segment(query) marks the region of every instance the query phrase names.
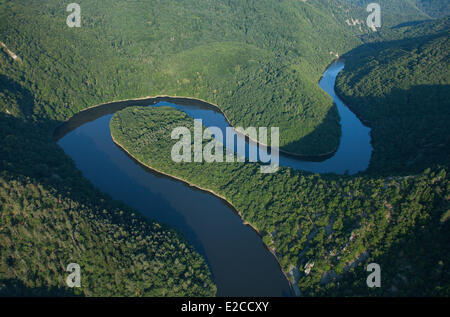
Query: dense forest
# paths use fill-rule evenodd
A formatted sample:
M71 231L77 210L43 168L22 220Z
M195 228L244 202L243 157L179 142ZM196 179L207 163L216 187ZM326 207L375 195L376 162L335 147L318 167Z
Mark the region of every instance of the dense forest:
M450 15L450 5L449 1L445 0L414 0L415 4L418 8L431 17L436 18L444 17Z
M379 3L382 9L383 21L387 23L386 27L391 27L406 22L430 19L430 17L437 18L445 17L450 14L450 3L446 0L380 0L375 3ZM369 3L373 3L375 1L367 0L343 0L344 2L357 7L366 7Z
M284 130L280 143L283 150L308 155L327 153L335 149L339 141L339 118L331 99L316 84L326 66L339 55L360 44L356 34L369 32L364 24L352 25L353 14L361 22L366 17L365 6L339 1L320 0L304 2L291 0L276 2L269 0L227 1L223 0L167 1L78 1L83 10L83 24L81 28L69 29L65 23L67 14L60 1L52 0L43 4L39 1L20 0L12 2L2 0L0 4L0 33L6 46L18 55L23 62L13 64L5 54L0 61L2 73L32 92L35 100L32 117L38 119L64 120L83 108L108 101L160 94L197 97L219 105L233 125L278 126ZM386 13L398 23L412 19L425 19L421 12L399 4L395 5L386 0ZM318 142L312 138L303 138L314 131L332 135L327 142ZM331 123L320 125L325 118Z
M280 139L283 150L311 155L328 152L339 146L339 115L329 96L318 87L317 83L326 66L337 57L351 50L357 65L360 58L354 49L363 44L380 45L384 42L427 35L446 27L446 21L419 22L442 13L444 6L414 6L419 0L383 1L383 32L374 33L365 26L366 2L357 0L242 0L173 0L169 1L77 0L82 9L82 27L70 29L66 24L66 4L56 0L0 0L0 67L0 295L143 296L213 296L216 292L207 264L178 232L144 218L136 212L95 189L81 174L52 138L54 128L82 109L105 102L154 95L191 96L219 105L234 126L279 126L283 132ZM433 157L432 163L442 164L424 172L429 161L420 158L408 166L416 170L414 177L407 176L386 178L363 175L356 177L321 176L284 169L276 175L260 175L255 164L211 167L199 172L189 167L180 176L224 194L250 223L260 230L267 245L275 250L281 264L305 295L366 295L364 264L371 259L390 264L388 294L448 294L448 190L447 165L444 158ZM74 291L65 287L66 265L75 258L83 268L82 288ZM140 159L173 173L182 173L162 157L153 159L153 153L144 152ZM138 137L131 133L120 141L138 157L142 148L132 148ZM384 154L391 152L376 144L371 170L375 171ZM155 140L153 130L142 136L144 141L166 146L166 140ZM136 109L150 124L165 111L149 113ZM162 120L187 120L176 112L168 112ZM127 124L139 119L127 110L122 115ZM333 136L326 142L308 137L312 134ZM437 37L432 39L444 49L447 42ZM430 51L425 56L442 56L442 52ZM135 131L147 129L142 120ZM400 22L409 26L391 28ZM236 181L228 185L230 177L236 177ZM304 268L313 265L307 275ZM433 144L427 151L436 152ZM373 126L375 143L377 127ZM398 247L405 251L398 256Z
M345 55L346 67L339 75L336 82L337 93L365 123L372 127L372 141L374 149L369 171L379 174L418 173L429 167L439 164L448 166L450 159L450 129L448 125L450 118L450 74L448 70L450 66L450 19L446 18L438 24L439 28L433 27L433 34L427 35L411 32L406 39L398 39L399 32L392 32L378 35L384 42L372 42L354 49Z
M12 63L5 55L0 62L2 73L32 92L36 101L32 117L64 120L83 108L108 101L163 94L196 97L219 105L234 125L281 126L285 131L280 141L286 150L304 154L328 153L337 147L339 136L338 116L332 101L317 85L322 72L335 57L360 43L350 26L311 4L292 0L279 1L265 0L231 1L224 0L162 1L78 1L83 10L83 24L81 28L69 29L66 24L67 13L60 1L52 0L44 4L40 1L19 0L13 2L0 0L0 34L7 47L20 56L22 63ZM323 127L320 123L330 112L333 116L334 124L327 127L335 136L329 143L300 140L316 129Z
M39 125L19 119L4 113L0 113L0 247L0 295L43 296L212 296L217 292L206 262L180 234L169 228L147 220L143 216L95 189L81 174L72 162ZM1 96L9 96L9 105L14 104L20 109L27 109L32 103L27 92L19 89L15 91L2 87ZM70 289L66 285L67 265L73 262L81 266L81 288ZM8 87L16 88L13 84Z
M375 1L369 0L342 0L346 3L354 8L352 11L356 13L361 12L360 15L365 24L367 15L366 10L367 6L371 3L376 3L380 5L381 9L381 28L384 29L389 28L402 23L423 20L429 19L429 16L425 12L418 8L414 2L416 0L379 0ZM328 2L334 2L333 0Z
M166 107L132 107L118 112L110 122L113 139L141 162L147 166L182 179L201 188L210 190L223 197L233 205L245 221L252 224L262 234L264 243L275 252L283 269L289 273L298 294L310 296L315 295L450 295L450 278L447 260L450 256L449 192L448 170L444 168L425 171L417 176L383 178L379 177L357 176L316 175L284 168L273 174L261 174L257 163L175 163L171 158L172 147L176 141L171 139L171 132L177 127L188 127L193 135L193 119L181 111ZM375 290L367 288L365 267L373 261L383 266L383 287Z
M0 41L19 58L14 61L4 47L0 48L1 172L1 241L2 247L0 277L1 295L72 295L71 290L64 288L65 267L68 259L76 258L89 274L82 275L82 289L73 295L174 295L211 296L216 292L204 260L173 231L142 219L131 210L95 190L80 174L73 164L55 144L51 136L53 128L84 108L107 101L161 94L200 97L219 104L234 122L268 125L274 120L290 129L284 142L297 152L301 137L314 129L329 112L334 113L334 123L327 127L335 137L330 144L302 144L302 152L321 153L337 147L339 132L338 117L331 100L315 85L322 71L332 59L330 51L344 52L359 42L347 31L345 25L314 8L294 1L275 3L271 1L100 1L78 1L82 8L82 28L68 29L66 6L60 1L8 1L0 0ZM296 114L291 123L304 128L296 129L286 123L290 114ZM323 37L320 44L312 40ZM303 108L296 108L295 104L304 104ZM65 233L71 227L72 235Z

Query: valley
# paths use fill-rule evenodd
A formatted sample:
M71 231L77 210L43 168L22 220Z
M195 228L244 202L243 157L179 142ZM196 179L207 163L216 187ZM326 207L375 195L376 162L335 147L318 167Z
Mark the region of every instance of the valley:
M158 297L267 296L449 296L449 256L450 234L448 165L449 161L449 30L448 3L438 0L380 0L381 26L375 30L366 25L368 0L281 0L99 1L79 0L82 18L81 27L68 28L66 6L57 0L0 0L0 261L0 296L133 296ZM279 169L274 173L260 173L261 164L254 162L174 163L169 154L174 143L169 134L178 124L193 129L193 118L201 118L205 127L275 127L279 129ZM70 288L65 282L67 264L75 262L82 266L81 288ZM366 266L377 262L382 268L382 287L368 287ZM255 143L247 142L246 149L254 149Z

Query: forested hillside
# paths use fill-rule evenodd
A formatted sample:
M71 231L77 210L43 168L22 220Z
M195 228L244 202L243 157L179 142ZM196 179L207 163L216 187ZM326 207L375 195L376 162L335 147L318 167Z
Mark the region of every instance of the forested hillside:
M450 71L450 46L449 35L450 29L449 18L432 24L434 33L430 35L417 34L413 31L405 32L392 32L379 36L386 41L363 45L345 55L346 67L337 79L337 92L358 116L372 128L372 132L374 151L369 170L375 173L391 174L420 172L429 167L439 165L448 165L450 161L450 131L448 125L450 118ZM411 33L408 39L398 40L398 34L405 34ZM417 25L413 29L418 30Z
M77 0L82 9L82 28L68 28L66 3L56 0L0 0L0 75L0 295L163 296L212 296L217 292L205 260L175 231L145 219L134 211L93 188L51 138L54 128L81 110L104 102L155 95L190 96L219 105L234 126L280 126L282 150L313 156L332 151L339 145L339 115L329 96L316 84L329 62L348 51L346 71L340 79L341 93L363 120L373 127L374 153L369 176L321 176L284 169L273 175L259 175L256 164L232 165L173 165L171 159L135 146L139 140L169 147L168 141L154 134L176 122L188 123L187 118L173 110L127 109L114 119L112 127L116 138L141 161L223 194L249 222L255 225L304 295L372 295L365 285L365 264L374 260L384 264L387 288L375 291L374 295L449 295L448 130L444 123L448 121L448 72L439 71L439 64L448 67L448 41L442 31L447 30L448 20L415 23L430 18L408 0L383 1L383 31L374 33L365 26L366 2L357 0L169 0L101 0ZM66 265L73 261L82 265L82 288L74 292L65 287ZM380 118L381 110L398 114L400 110L409 114L399 121ZM329 143L306 136L330 134ZM375 99L360 83L368 83L378 94ZM414 27L388 28L413 21ZM414 105L414 111L406 107L413 99ZM392 144L384 141L395 133ZM383 179L378 172L394 175ZM378 80L388 80L385 89ZM404 157L392 150L397 146ZM438 121L431 127L428 120Z
M387 29L402 23L429 19L428 15L415 6L414 0L379 0L375 1L369 0L342 0L342 2L346 3L352 7L355 14L360 11L360 15L364 17L362 18L365 24L366 21L367 13L366 9L369 4L376 3L380 5L381 9L381 29ZM328 0L320 0L324 2ZM336 2L332 0L328 2Z
M299 295L382 295L387 296L410 295L450 295L450 279L447 259L450 255L449 230L449 182L447 169L428 170L418 176L384 178L363 176L353 177L326 175L321 176L285 168L273 174L261 174L257 163L174 163L171 158L172 147L176 141L169 138L173 129L180 126L189 127L193 136L193 120L181 111L170 108L149 108L135 107L122 110L114 116L111 122L111 131L113 138L139 161L155 169L182 179L199 187L210 190L227 199L237 210L243 219L259 230L265 244L275 252L284 270L289 273ZM366 286L366 265L372 262L379 263L383 268L383 288L371 289Z
M96 2L86 0L78 2L82 9L82 27L70 29L65 23L68 14L60 1L19 0L14 2L2 0L0 4L0 40L21 58L22 63L11 63L5 54L0 68L3 73L32 92L36 100L34 114L36 118L64 119L84 108L107 101L163 94L196 97L218 104L234 125L278 126L284 130L280 143L285 150L308 155L327 153L338 147L338 116L330 98L316 84L326 66L339 55L358 45L360 41L353 35L369 32L365 22L367 15L364 5L339 0L283 1L259 0L233 1L224 0L164 1L126 1L108 0ZM390 18L398 23L413 19L425 19L417 9L387 1L383 5L386 27ZM328 143L302 138L323 127L320 123L327 117L336 123L327 125L333 136Z
M289 150L307 153L327 152L337 146L339 133L338 116L329 97L316 86L324 67L334 58L330 51L341 53L360 43L344 25L315 7L296 1L143 1L78 1L82 9L82 27L71 29L66 25L66 5L60 1L0 0L0 58L1 162L2 167L1 234L2 253L0 274L2 295L72 295L64 286L66 260L78 261L87 274L83 274L82 289L75 295L190 295L214 295L216 290L205 262L179 235L156 224L148 223L124 206L119 205L95 190L80 174L51 138L53 128L82 109L100 103L120 99L162 94L200 97L219 104L233 122L245 125L281 125L286 131L283 141ZM335 137L330 144L313 143L302 144L300 139L318 127L325 116L331 117L329 129Z
M339 128L337 113L331 99L316 85L327 65L340 54L359 44L352 27L320 8L319 4L292 0L279 1L265 0L230 1L225 0L161 1L79 1L82 11L82 27L70 29L66 24L67 12L60 1L52 0L46 2L25 0L11 1L1 0L0 5L0 28L1 40L22 59L22 63L12 63L7 55L1 54L1 72L31 91L36 101L33 111L35 119L46 118L63 120L82 109L102 102L161 94L196 97L218 104L233 124L245 126L280 126L284 131L280 142L286 150L304 154L328 153L337 147L339 133L329 144L303 140L304 136L321 127L320 123L329 114L336 124L328 127L336 132Z
M45 130L35 123L27 122L8 114L0 113L0 209L0 296L210 296L215 296L216 289L205 261L186 241L180 234L170 229L145 219L134 211L95 189L76 169L73 163L47 134ZM14 105L14 113L21 111L26 114L32 104L29 93L13 84L6 82L2 87L0 103L2 107ZM81 266L81 288L70 289L66 286L67 264L75 262Z
M448 31L450 27L450 17L446 17L446 18L422 21L418 21L411 23L401 24L389 29L384 29L380 32L365 34L360 37L365 44L370 44L377 49L381 49L392 44L389 42L419 39L422 37L437 35L441 35Z
M434 18L438 18L443 17L450 15L450 2L447 0L416 0L414 1L417 7L430 16Z
M354 21L357 19L365 21L365 17L367 17L366 8L371 3L378 3L381 8L381 15L382 25L381 29L385 31L392 27L403 24L412 24L419 21L428 20L431 18L440 18L448 16L450 13L450 4L448 0L380 0L376 1L368 0L343 0L339 1L333 0L316 0L321 3L322 3L327 7L333 8L335 12L343 11L352 16ZM364 26L361 27L364 31Z

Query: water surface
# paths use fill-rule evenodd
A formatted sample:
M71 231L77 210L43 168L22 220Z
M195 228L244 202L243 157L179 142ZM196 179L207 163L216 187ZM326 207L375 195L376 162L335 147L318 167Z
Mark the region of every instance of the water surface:
M163 222L180 231L207 260L220 296L292 296L292 291L275 258L264 246L261 239L253 229L243 224L241 219L227 203L211 194L196 189L178 181L151 171L138 163L113 143L110 133L109 124L114 113L128 106L137 105L146 105L157 106L170 105L185 112L193 118L201 118L206 126L217 126L224 129L229 125L218 109L200 102L163 98L158 98L151 101L147 100L113 103L84 111L76 115L68 122L57 129L55 133L58 143L73 160L85 177L104 192L134 208L146 216L159 222ZM337 151L332 157L319 162L300 160L284 155L280 156L280 165L316 172L355 173L366 169L372 153L369 131L334 93L334 85L337 74L344 68L343 63L337 62L328 67L319 85L334 99L341 117L342 133L341 143Z

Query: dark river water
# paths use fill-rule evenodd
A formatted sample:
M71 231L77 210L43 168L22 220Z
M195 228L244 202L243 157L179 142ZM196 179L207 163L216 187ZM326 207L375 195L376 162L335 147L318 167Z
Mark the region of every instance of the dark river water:
M70 156L86 178L103 191L108 193L115 199L120 200L139 211L144 215L159 222L165 223L180 231L206 259L213 275L214 281L218 288L218 296L292 296L293 292L274 256L266 249L257 233L250 227L243 224L242 220L227 203L213 195L193 188L181 182L151 171L139 164L114 144L111 138L109 124L114 113L128 106L136 105L147 106L157 106L168 105L184 111L192 117L202 119L204 125L224 128L229 126L226 120L217 108L199 101L176 98L156 98L147 100L120 102L107 104L81 112L57 129L55 135L59 145ZM338 150L333 156L318 162L297 159L281 154L280 165L320 173L355 173L366 169L371 156L370 132L334 93L334 85L337 74L344 68L343 62L336 62L327 69L319 85L334 99L341 117L342 136Z

